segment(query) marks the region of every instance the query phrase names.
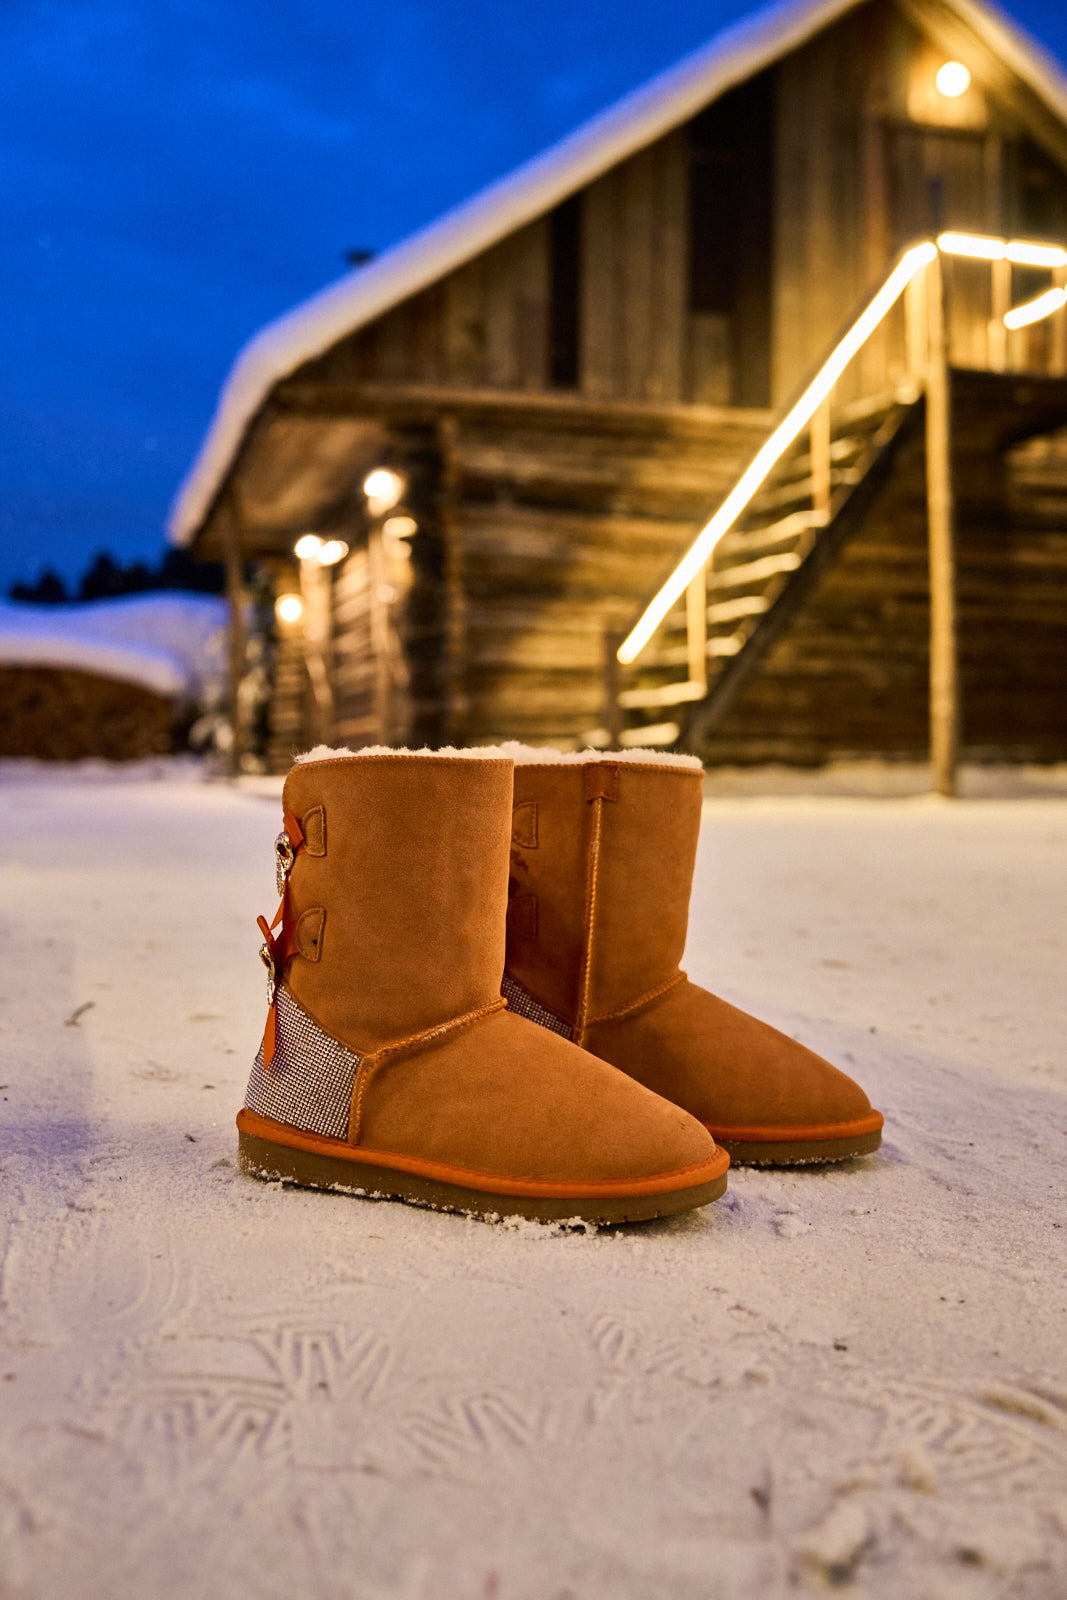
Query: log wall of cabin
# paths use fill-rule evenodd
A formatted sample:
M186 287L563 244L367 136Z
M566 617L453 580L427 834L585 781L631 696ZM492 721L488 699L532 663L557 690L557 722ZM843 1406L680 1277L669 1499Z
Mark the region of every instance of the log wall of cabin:
M453 419L448 469L454 488L448 527L464 622L456 647L462 654L463 718L454 735L475 744L511 737L572 747L604 720L602 669L605 629L623 630L650 591L661 581L766 432L766 413L744 411L677 413L673 419L611 416L581 409L570 416L542 417L484 413Z

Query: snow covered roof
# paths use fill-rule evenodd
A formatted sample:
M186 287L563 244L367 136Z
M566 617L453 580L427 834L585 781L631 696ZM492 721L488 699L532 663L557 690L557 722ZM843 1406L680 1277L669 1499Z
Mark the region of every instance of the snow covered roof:
M36 605L0 602L0 664L70 668L138 685L168 697L194 697L221 678L224 669L226 602L206 595L149 594L75 605Z
M681 124L731 88L755 75L861 4L865 0L781 0L722 31L709 42L548 149L384 253L380 258L325 288L261 330L240 353L226 381L206 437L173 502L168 520L168 536L178 546L190 543L209 511L251 424L275 384L305 362L560 203L566 197ZM1067 79L1056 62L991 0L944 0L945 6L976 33L1005 66L1028 85L1058 119L1067 125Z

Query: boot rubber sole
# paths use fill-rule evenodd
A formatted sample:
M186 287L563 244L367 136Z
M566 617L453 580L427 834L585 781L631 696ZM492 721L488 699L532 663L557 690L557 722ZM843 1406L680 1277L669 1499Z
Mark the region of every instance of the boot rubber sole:
M499 1218L512 1215L540 1221L575 1221L610 1225L668 1216L707 1205L725 1193L730 1158L724 1150L716 1150L714 1158L699 1165L644 1179L569 1184L507 1178L457 1169L412 1157L351 1147L342 1141L304 1134L244 1109L238 1117L240 1167L246 1174L268 1180L374 1198L398 1199L435 1209Z
M717 1145L728 1152L734 1166L794 1166L841 1161L870 1154L878 1150L882 1142L883 1115L873 1111L868 1116L851 1123L802 1128L727 1128L705 1123Z

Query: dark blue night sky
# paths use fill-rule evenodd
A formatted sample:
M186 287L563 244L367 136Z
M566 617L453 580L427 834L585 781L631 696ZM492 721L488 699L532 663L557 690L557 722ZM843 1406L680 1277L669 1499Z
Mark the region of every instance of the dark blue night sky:
M345 250L386 246L526 158L753 7L739 0L544 0L516 7L493 0L304 0L3 0L0 10L0 126L4 243L0 258L0 589L51 564L70 578L104 545L123 557L159 555L167 506L207 426L220 385L239 347L259 326L344 271ZM1050 51L1067 59L1067 11L1060 0L1018 0L1013 13Z

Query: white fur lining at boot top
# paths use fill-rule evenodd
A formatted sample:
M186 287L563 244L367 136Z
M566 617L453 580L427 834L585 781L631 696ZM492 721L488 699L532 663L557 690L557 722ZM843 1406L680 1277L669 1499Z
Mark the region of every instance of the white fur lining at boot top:
M467 748L444 747L440 749L372 746L355 749L320 745L295 757L295 763L300 764L331 759L403 755L425 759L448 758L479 759L504 759L508 753L503 747L494 746Z
M531 747L515 741L506 741L498 746L463 748L447 747L435 750L424 748L413 750L402 747L371 746L358 749L320 745L295 757L295 764L301 764L331 759L352 759L371 756L400 755L422 758L509 759L516 764L578 764L603 761L703 770L699 758L686 754L636 748L611 752L591 749L574 752L562 752L550 747Z
M342 1139L347 1138L352 1088L361 1057L329 1036L306 1014L285 985L279 985L276 997L276 1039L274 1056L269 1068L264 1067L262 1044L257 1054L248 1085L245 1106L253 1112L299 1130L321 1136Z
M511 758L516 765L533 764L580 764L593 762L630 763L689 769L703 771L700 759L691 755L652 749L632 748L614 751L588 749L574 752L561 752L551 748L530 746L514 741L506 741L499 747L500 753Z

